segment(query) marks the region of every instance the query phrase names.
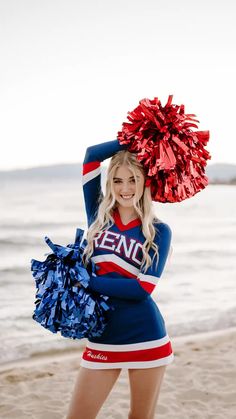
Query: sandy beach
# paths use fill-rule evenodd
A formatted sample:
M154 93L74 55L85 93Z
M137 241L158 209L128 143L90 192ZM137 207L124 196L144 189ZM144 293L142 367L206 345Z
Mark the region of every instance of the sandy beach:
M236 340L236 329L232 328L227 330L182 337L172 338L175 360L167 368L157 408L156 417L172 419L232 419L236 417L236 358L235 354ZM0 375L0 418L15 419L29 418L34 419L61 419L65 417L79 366L81 353L77 351L68 352L61 354L55 353L1 366ZM129 392L127 371L124 369L99 414L98 419L112 418L117 419L127 418L129 407Z

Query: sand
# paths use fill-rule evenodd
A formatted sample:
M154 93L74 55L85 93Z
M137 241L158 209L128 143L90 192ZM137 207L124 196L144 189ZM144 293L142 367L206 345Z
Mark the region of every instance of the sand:
M175 355L174 362L167 367L159 398L156 414L156 418L181 419L231 419L236 418L236 328L227 330L171 339ZM4 365L0 367L0 419L19 419L65 419L80 362L81 352L77 351L68 351L62 354L55 353L47 356L40 356L23 361ZM128 372L124 369L121 374L97 417L99 419L122 419L128 417L129 401Z

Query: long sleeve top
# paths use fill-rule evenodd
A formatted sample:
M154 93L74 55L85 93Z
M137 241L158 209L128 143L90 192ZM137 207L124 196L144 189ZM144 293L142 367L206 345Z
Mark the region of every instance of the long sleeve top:
M93 291L115 298L133 300L137 301L146 299L154 290L161 276L165 266L170 247L172 233L170 228L166 223L160 222L155 222L155 227L157 231L154 240L158 247L159 257L157 267L156 265L156 257L145 273L141 265L143 254L141 249L145 239L141 229L142 221L138 218L125 225L122 222L118 209L116 209L113 214L115 223L104 232L99 233L94 241L94 251L92 259L96 266L96 276L91 276L90 287ZM83 162L83 190L88 226L89 227L96 217L100 200L104 197L101 186L101 163L106 159L111 157L119 151L127 149L127 145L120 145L117 139L111 141L88 147ZM154 250L150 248L149 253L152 259L154 254Z

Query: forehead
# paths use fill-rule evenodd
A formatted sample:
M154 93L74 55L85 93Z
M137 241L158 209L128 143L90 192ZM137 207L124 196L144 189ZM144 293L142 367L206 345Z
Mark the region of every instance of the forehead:
M134 176L133 172L130 170L128 166L123 165L119 167L115 170L114 178L123 178L121 179L129 178L133 178ZM142 173L137 169L137 176L140 177L141 177Z

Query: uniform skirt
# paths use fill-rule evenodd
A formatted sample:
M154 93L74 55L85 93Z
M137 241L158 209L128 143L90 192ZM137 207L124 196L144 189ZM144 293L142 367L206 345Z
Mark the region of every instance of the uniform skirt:
M122 368L126 369L149 368L161 366L170 364L174 358L171 342L167 333L164 320L157 305L150 295L144 300L140 301L128 300L123 300L116 298L110 298L109 302L115 309L109 312L107 325L102 335L96 338L88 339L80 364L83 367L94 369L107 369Z

